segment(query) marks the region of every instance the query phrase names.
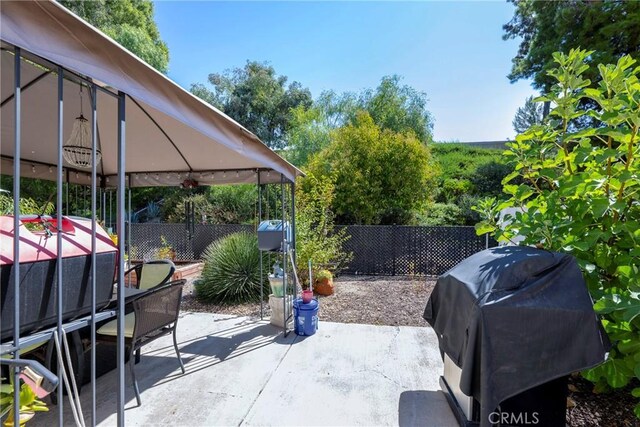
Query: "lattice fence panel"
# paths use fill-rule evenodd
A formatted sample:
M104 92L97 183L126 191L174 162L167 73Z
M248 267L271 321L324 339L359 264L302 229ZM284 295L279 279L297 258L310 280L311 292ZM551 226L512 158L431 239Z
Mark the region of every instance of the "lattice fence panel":
M353 259L343 272L350 274L385 275L440 275L467 257L488 247L486 236L477 236L473 227L460 227L384 226L354 226L345 226L348 235L351 236L345 245L345 249L353 253ZM495 246L496 242L489 238L489 246Z
M250 225L229 225L225 224L215 225L196 225L192 239L188 239L188 235L184 224L156 223L131 224L132 242L131 252L133 260L149 260L157 257L157 252L162 246L162 236L176 252L176 260L181 261L199 260L207 246L219 239L233 233L242 231L249 232L254 232L254 227Z
M393 275L393 262L394 260L392 242L392 234L389 227L373 226L346 226L346 232L349 237L344 246L344 251L352 253L352 259L343 272L350 274L362 274L367 275L384 274Z
M370 226L353 226L345 226L347 233L350 237L345 244L345 250L353 253L353 259L343 272L349 274L374 275L440 275L467 257L487 247L486 236L476 236L474 227ZM194 237L189 241L184 224L146 223L132 225L132 256L135 260L156 258L158 249L163 245L160 237L164 236L167 242L175 249L178 261L199 260L208 245L225 236L239 231L254 232L254 227L250 225L196 225ZM489 247L497 245L493 239L489 239Z

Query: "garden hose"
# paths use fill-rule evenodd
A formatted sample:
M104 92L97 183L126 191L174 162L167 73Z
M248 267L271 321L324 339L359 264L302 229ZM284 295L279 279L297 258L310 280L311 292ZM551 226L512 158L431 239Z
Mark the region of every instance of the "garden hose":
M302 288L297 274L297 268L294 260L293 253L293 252L289 250L288 252L290 257L292 268L294 275L296 286L295 293L297 296L298 292L298 287L302 292Z
M70 373L71 383L74 393L74 395L80 419L82 423L82 427L85 427L84 417L80 401L80 398L77 386L75 375L71 361L70 353L67 334L64 334L62 338L64 346L67 359L67 363L70 368Z
M57 331L52 332L53 337L57 352L57 357L64 383L68 396L74 419L77 427L85 427L84 418L82 412L76 385L75 378L73 374L73 368L71 362L70 354L68 350L68 342L65 334L63 334L63 339L65 346L68 366L71 373L71 381L70 381L64 364L64 360L62 354L60 342ZM75 403L69 383L71 382L76 393ZM59 403L62 404L62 399Z

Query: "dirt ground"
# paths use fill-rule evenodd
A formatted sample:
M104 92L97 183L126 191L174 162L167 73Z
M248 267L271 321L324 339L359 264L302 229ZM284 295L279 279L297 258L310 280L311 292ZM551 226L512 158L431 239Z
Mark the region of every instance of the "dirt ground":
M335 281L335 294L328 297L318 296L320 304L319 318L323 321L398 326L414 326L429 327L422 317L426 303L435 284L435 279L420 277L342 276ZM639 387L635 383L624 389L609 393L596 394L592 393L593 385L576 374L570 378L567 414L566 422L569 427L584 427L601 426L640 427L640 423L633 413L633 406L637 403L629 392L634 387ZM193 295L192 280L185 287L181 309L187 311L210 312L224 314L248 316L256 319L260 319L260 302L229 306L199 303ZM264 317L270 316L269 305L264 303Z
M435 283L433 279L416 277L344 276L335 281L335 294L327 297L318 296L320 304L319 316L322 321L399 326L428 326L422 317L423 310ZM192 281L185 286L181 310L246 316L260 318L260 302L231 305L204 304L196 300L193 293ZM264 303L264 317L270 316L269 305Z

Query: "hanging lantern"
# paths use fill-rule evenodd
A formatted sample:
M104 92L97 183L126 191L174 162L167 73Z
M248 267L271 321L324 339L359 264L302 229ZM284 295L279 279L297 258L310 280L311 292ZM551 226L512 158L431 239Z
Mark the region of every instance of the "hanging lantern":
M63 155L66 161L71 165L82 168L90 168L92 165L92 145L91 134L88 120L83 116L82 107L82 84L80 87L80 115L75 119L71 135L63 146ZM101 160L101 153L99 149L96 149L96 164L99 164Z
M189 179L186 179L182 182L181 187L187 189L191 189L199 186L199 182L191 178L187 178Z

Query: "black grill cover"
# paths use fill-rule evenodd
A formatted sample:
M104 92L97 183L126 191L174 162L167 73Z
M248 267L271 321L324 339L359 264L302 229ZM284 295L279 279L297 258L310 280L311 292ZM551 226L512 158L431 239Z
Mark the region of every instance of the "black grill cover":
M553 379L602 363L609 348L608 340L593 309L593 304L576 260L571 256L523 246L504 246L484 250L464 260L439 278L425 308L424 317L437 333L441 349L462 369L460 388L462 392L477 399L481 406L481 426L489 425L488 416L505 399Z

